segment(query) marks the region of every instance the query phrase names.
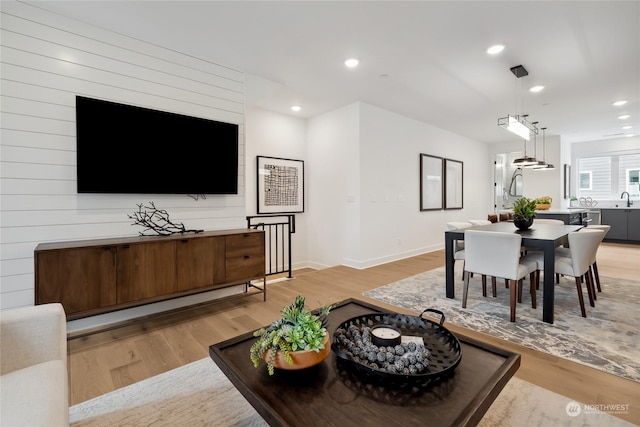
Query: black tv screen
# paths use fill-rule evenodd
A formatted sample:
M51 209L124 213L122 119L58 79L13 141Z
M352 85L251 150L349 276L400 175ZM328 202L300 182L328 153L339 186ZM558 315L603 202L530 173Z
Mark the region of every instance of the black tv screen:
M76 96L77 161L77 193L189 194L238 194L238 125L89 98Z

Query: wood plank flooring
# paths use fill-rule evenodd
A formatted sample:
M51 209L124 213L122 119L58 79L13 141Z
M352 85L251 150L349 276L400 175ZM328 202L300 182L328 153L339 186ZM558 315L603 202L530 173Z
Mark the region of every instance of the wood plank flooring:
M305 296L308 308L316 308L326 303L354 297L385 306L378 301L370 300L360 295L366 291L444 265L444 251L438 251L362 270L341 266L318 270L307 269L296 271L293 279L279 281L268 285L268 299L263 303L262 294L230 298L150 317L142 321L125 323L109 330L95 331L87 335L77 334L70 338L68 362L71 405L75 404L208 356L208 346L268 324L278 318L282 307L290 304L297 294ZM617 416L640 426L640 384L575 363L486 335L445 323L452 332L484 340L522 355L522 362L517 377L573 399L590 404L629 404L629 413ZM598 253L598 267L601 275L640 281L640 246L609 243L603 243ZM390 309L410 314L414 313L387 306Z

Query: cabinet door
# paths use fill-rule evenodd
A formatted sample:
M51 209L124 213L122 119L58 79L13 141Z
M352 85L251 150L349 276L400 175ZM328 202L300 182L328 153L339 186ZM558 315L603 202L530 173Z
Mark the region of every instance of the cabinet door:
M640 241L640 209L629 209L627 219L628 235L628 240Z
M35 254L35 273L36 281L35 286L36 304L56 302L62 303L67 316L116 304L116 284L115 247L86 247L60 250L41 251Z
M607 224L611 226L611 228L606 236L607 239L618 240L627 240L627 213L622 209L602 209L601 212L602 217L601 220L602 224Z
M265 276L265 248L264 233L243 233L225 237L226 253L226 280L228 283L237 282L241 282Z
M176 241L151 243L135 244L118 246L117 253L117 303L125 303L161 296L176 292Z
M186 291L224 283L225 281L225 241L223 236L218 237L196 238L184 239L177 242L177 285L178 291Z

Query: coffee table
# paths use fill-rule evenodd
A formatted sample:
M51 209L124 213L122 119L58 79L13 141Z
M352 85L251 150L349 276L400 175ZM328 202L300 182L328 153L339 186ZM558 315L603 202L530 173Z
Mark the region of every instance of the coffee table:
M399 389L365 383L359 375L332 352L325 361L315 367L299 371L278 371L270 377L264 364L255 369L249 357L249 349L256 339L251 332L209 347L210 356L240 392L271 426L338 426L371 425L390 426L394 425L449 426L472 426L478 423L502 389L520 366L520 355L481 342L461 334L455 334L462 346L461 362L450 377L428 389ZM338 304L328 315L329 329L331 336L339 324L355 316L389 310L355 299L348 299Z

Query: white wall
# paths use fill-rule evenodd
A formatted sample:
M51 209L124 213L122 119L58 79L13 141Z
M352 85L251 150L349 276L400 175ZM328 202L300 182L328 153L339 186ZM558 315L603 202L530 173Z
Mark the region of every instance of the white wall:
M446 221L483 218L492 210L491 186L486 184L491 178L491 162L486 145L364 103L356 103L310 120L308 136L310 166L309 257L317 265L328 266L342 264L358 268L362 268L442 248ZM421 211L419 204L419 153L425 153L464 162L464 210Z
M60 241L136 235L141 229L126 216L137 209L136 205L153 200L157 206L167 210L174 222L183 222L188 228L217 229L241 228L245 226L244 149L244 72L236 70L93 27L18 2L2 2L1 71L1 195L0 260L1 264L0 307L5 308L34 304L33 249L41 242ZM240 124L239 194L232 196L213 196L197 201L185 195L97 195L76 193L75 95L81 95ZM188 161L189 153L183 153L177 140L173 151L177 161Z
M492 169L487 145L377 107L362 103L360 110L361 207L360 216L361 249L358 258L351 260L351 265L361 268L443 248L445 224L449 221L468 219L484 219L492 210L491 187L487 185ZM420 211L419 153L463 161L463 210Z
M246 205L247 215L257 215L257 179L256 174L257 156L277 157L305 161L305 172L309 164L307 160L307 120L301 119L256 108L246 108L246 192L247 196ZM308 266L307 213L295 213L296 233L292 235L292 263L294 269ZM308 186L306 178L305 198L308 194ZM309 209L308 204L305 200L305 210Z
M307 219L310 266L317 268L346 264L345 260L358 257L360 233L359 228L359 208L361 204L359 173L360 169L359 144L359 104L357 103L315 117L309 120L307 137L309 162L306 166L308 181L308 210Z

